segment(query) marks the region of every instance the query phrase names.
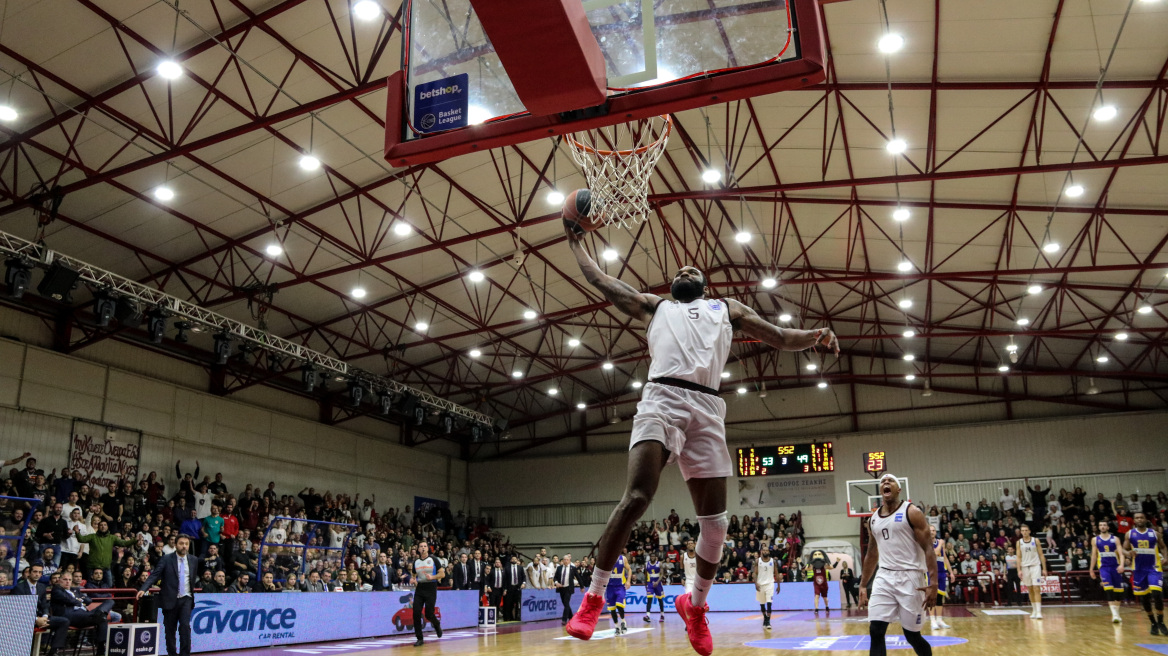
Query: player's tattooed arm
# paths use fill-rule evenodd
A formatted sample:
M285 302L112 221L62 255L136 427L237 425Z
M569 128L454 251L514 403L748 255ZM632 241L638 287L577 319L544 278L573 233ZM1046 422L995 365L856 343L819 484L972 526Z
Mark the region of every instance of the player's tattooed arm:
M640 292L628 284L612 276L606 275L588 254L577 237L573 235L570 229L566 229L569 245L587 281L596 288L619 310L633 318L647 323L662 299L656 295Z
M792 351L799 351L821 345L838 355L840 351L837 338L829 328L823 328L812 330L804 330L781 328L766 321L752 308L732 299L728 299L731 322L735 329L778 349Z

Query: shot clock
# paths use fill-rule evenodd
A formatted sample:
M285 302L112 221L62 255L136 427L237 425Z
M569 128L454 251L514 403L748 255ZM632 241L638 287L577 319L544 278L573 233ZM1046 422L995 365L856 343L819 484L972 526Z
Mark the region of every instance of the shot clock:
M737 448L737 474L741 477L833 472L834 466L832 443L805 443L801 444Z
M864 471L875 476L887 471L886 453L882 451L866 452L864 455Z

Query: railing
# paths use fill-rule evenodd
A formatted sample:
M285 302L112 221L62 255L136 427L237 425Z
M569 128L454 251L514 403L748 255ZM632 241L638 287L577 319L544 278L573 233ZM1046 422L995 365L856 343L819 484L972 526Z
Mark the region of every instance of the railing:
M38 499L6 496L0 496L0 500L12 501L29 505L25 511L24 522L19 531L14 535L0 535L0 544L4 544L7 548L5 559L15 555L14 561L20 560L19 554L23 554L24 537L28 530L30 520L37 506L42 502ZM19 572L12 571L10 578L11 584L4 586L0 586L0 590L10 590L15 586Z
M283 556L294 554L299 556L299 575L304 575L308 568L310 551L318 551L327 560L334 561L343 568L344 559L351 536L359 527L353 524L277 516L270 521L265 531L257 553L257 564L256 581L260 580L263 575L265 548L278 559ZM283 522L288 529L296 523L304 523L306 531L303 535L303 542L269 542L268 538L277 522ZM348 528L340 546L334 547L330 545L330 526L339 526ZM311 544L317 533L317 527L323 528L323 544ZM286 578L273 571L275 582L284 582ZM286 540L291 540L292 534L286 529Z

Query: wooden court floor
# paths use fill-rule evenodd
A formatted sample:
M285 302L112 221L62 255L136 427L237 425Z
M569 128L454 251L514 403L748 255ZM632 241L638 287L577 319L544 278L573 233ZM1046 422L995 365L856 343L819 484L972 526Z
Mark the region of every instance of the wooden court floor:
M988 614L984 611L1018 609L948 609L950 629L937 631L923 629L938 656L988 655L1013 656L1091 656L1168 654L1168 637L1151 637L1147 620L1139 608L1129 605L1122 610L1123 624L1112 624L1106 606L1044 606L1044 620L1034 621L1025 614ZM303 645L225 653L235 656L303 656L307 653L356 654L363 656L400 656L404 654L448 654L589 656L613 653L652 656L689 656L694 654L688 643L680 619L672 614L661 624L655 614L651 623L645 624L639 611L628 616L630 633L614 637L605 617L591 641L583 642L566 637L558 621L502 626L498 633L484 635L469 629L451 631L440 641L427 631L425 646L414 649L411 636L400 636L391 641L350 641L314 646ZM709 617L717 654L725 656L765 656L769 654L867 654L867 624L863 615L834 611L830 615L805 612L774 612L771 631L762 629L760 614L712 613ZM895 624L889 635L889 654L912 654Z

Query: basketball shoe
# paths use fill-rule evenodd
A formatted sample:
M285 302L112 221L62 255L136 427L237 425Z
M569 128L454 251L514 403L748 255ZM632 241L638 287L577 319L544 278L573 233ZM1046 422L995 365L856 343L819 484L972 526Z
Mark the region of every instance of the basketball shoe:
M687 593L675 599L675 608L685 623L688 636L691 645L700 656L710 656L713 651L713 644L712 637L709 631L706 615L709 609L708 605L704 605L700 608L693 605L691 601L691 595Z
M584 597L579 608L567 624L566 631L571 636L583 640L589 640L592 636L605 602L604 597L588 592Z

